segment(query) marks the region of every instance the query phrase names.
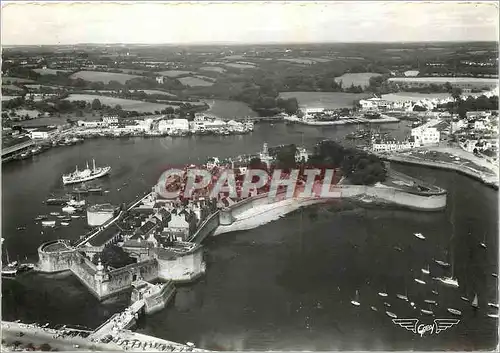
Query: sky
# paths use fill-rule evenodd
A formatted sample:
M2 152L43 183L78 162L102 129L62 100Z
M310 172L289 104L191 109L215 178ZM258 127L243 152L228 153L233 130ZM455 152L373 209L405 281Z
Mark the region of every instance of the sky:
M462 41L498 41L498 6L496 2L427 2L379 1L281 2L214 2L168 3L150 2L106 3L50 2L46 3L12 2L4 1L2 5L1 18L1 45L49 45L87 43L170 44L236 43L379 42Z

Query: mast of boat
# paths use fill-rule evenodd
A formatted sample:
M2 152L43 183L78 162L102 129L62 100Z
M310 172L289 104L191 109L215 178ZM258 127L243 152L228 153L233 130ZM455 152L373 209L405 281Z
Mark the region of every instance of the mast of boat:
M86 163L86 169L88 170L89 169L88 160Z
M95 159L93 159L93 169L94 173L96 169L95 163Z
M478 304L478 298L477 293L476 293L471 305L472 305L473 308L477 309L479 307Z

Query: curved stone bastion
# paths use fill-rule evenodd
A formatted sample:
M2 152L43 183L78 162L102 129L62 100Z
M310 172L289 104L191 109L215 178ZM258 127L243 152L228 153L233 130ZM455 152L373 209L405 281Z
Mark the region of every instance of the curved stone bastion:
M220 226L215 230L215 235L236 231L255 228L278 218L299 208L315 204L325 203L345 199L360 201L366 204L384 204L421 211L440 211L446 208L447 191L436 186L427 184L400 173L392 173L391 181L384 184L379 184L371 186L363 185L336 185L331 188L329 197L300 197L286 198L286 191L281 191L272 196L266 193L242 200L219 211Z

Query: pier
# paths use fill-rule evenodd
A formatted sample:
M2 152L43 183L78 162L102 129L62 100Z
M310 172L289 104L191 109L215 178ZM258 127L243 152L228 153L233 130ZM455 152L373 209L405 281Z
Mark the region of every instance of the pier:
M114 334L119 331L131 328L135 323L144 308L145 304L144 300L138 300L130 306L126 308L123 312L115 314L97 328L88 338L94 341L99 341L105 339L109 335Z

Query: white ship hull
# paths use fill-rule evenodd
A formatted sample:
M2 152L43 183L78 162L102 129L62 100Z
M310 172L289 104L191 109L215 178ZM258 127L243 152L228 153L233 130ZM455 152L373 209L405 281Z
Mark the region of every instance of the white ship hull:
M96 179L102 177L106 175L111 171L111 167L104 167L100 173L98 173L85 177L76 179L72 179L68 180L63 177L63 184L66 185L80 183L85 182Z

